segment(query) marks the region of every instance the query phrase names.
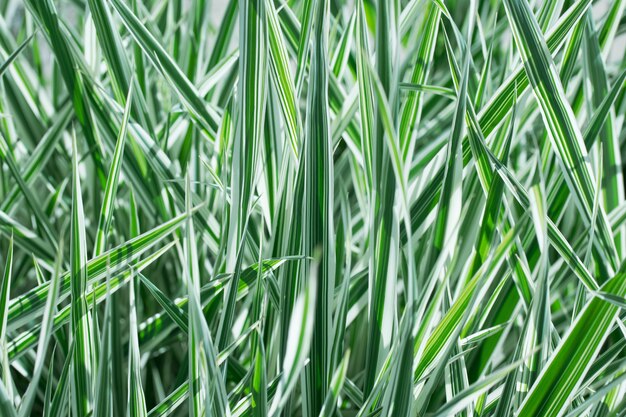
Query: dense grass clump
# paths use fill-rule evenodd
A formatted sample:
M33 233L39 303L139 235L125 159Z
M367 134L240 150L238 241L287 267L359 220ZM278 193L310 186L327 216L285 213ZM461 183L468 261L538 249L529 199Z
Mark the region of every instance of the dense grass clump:
M626 148L626 0L0 0L0 417L210 416L291 417L563 417L626 417L626 205L622 162Z

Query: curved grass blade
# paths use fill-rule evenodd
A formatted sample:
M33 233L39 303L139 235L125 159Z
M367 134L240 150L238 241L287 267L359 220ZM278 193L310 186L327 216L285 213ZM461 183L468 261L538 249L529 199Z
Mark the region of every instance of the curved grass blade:
M231 202L226 252L226 271L235 273L226 295L225 310L220 321L217 340L217 348L222 349L228 344L234 311L234 306L240 271L240 256L239 249L245 236L245 226L249 217L257 171L258 150L262 142L262 132L265 119L267 87L267 32L265 0L244 1L239 10L240 26L239 47L240 51L239 72L238 122L233 145L231 173Z
M565 179L582 215L588 223L592 221L592 213L595 179L588 158L582 135L558 77L554 63L535 19L527 3L522 0L506 0L505 6L519 51L523 59L527 74L530 80L552 143L558 155ZM617 269L617 254L612 236L604 210L601 208L598 214L598 226L599 244L613 270Z
M50 282L51 287L49 289L43 316L42 321L33 373L29 386L20 405L19 412L19 417L26 417L30 415L37 392L39 389L38 384L44 370L45 361L52 334L55 308L57 304L60 284L61 269L63 250L63 242L59 246L55 267Z
M107 179L98 225L94 247L94 257L101 255L106 246L107 237L112 219L113 207L117 191L122 159L123 159L125 142L128 123L129 122L132 99L132 84L126 98L126 104L121 127L115 148L111 165Z
M619 308L599 298L592 298L586 305L566 334L557 348L550 358L546 366L529 392L516 415L521 416L539 416L550 417L563 415L591 365L593 360L598 354L602 344L608 335L619 312ZM622 266L615 276L602 286L602 291L622 297L626 296L626 269Z
M8 340L7 339L7 333L9 313L9 302L13 264L13 236L10 237L2 281L0 295L0 337L2 372L2 380L4 393L7 397L7 401L11 403L11 408L13 408L12 399L12 387L13 383L10 371L10 366L7 351Z
M210 138L214 139L218 126L218 113L200 97L195 87L165 50L159 42L141 22L139 19L127 5L120 0L111 0L112 4L122 19L125 25L145 54L176 88L177 93L186 101L197 117L200 124L206 131Z
M72 203L70 267L71 293L71 330L75 345L72 360L72 413L79 417L86 417L91 413L93 406L93 380L94 361L91 314L89 312L86 297L88 275L87 271L86 238L79 166L78 162L79 158L76 140L74 135L73 146L73 170Z

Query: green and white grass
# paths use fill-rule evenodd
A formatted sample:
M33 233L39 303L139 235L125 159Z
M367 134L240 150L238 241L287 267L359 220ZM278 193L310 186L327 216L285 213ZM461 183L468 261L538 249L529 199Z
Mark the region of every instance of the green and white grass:
M626 0L0 0L0 417L65 416L436 417L625 417L626 413L626 206L622 161L626 149Z

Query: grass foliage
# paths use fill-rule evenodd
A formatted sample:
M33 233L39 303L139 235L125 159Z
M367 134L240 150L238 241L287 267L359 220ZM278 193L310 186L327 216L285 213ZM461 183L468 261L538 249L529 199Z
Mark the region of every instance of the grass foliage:
M65 416L433 417L626 417L626 202L622 160L626 150L626 53L626 0L0 0L0 417Z

